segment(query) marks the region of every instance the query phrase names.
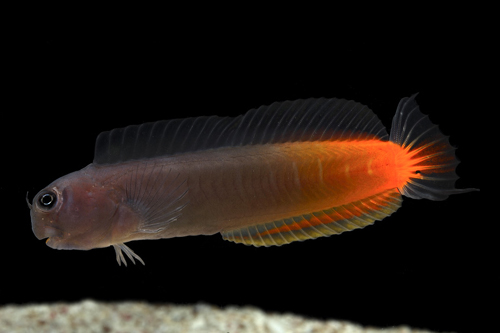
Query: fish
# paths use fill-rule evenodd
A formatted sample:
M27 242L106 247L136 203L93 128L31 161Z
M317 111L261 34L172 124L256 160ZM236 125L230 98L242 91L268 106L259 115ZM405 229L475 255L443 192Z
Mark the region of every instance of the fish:
M86 250L113 246L118 264L127 264L124 254L134 263L144 261L125 244L132 241L203 235L221 234L224 240L248 245L269 247L328 236L363 228L387 217L400 208L403 196L414 199L444 200L450 195L479 190L455 188L457 159L447 137L420 110L415 94L400 100L392 121L390 135L373 111L366 106L351 100L332 98L313 98L272 103L249 111L236 117L207 116L157 121L102 132L96 139L94 161L82 169L59 178L40 191L29 205L33 234L52 248Z

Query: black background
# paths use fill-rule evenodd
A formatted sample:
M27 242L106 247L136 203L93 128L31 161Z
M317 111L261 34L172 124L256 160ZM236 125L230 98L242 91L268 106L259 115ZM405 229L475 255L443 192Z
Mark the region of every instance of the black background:
M470 59L468 50L478 46L466 31L436 30L430 35L411 30L397 35L369 32L356 35L320 25L321 34L287 26L264 33L207 25L189 32L188 25L137 29L114 26L92 30L89 23L80 29L68 31L63 28L32 30L14 37L7 68L11 75L6 93L8 121L3 121L3 143L5 155L1 191L3 210L8 218L3 220L3 238L0 246L3 262L2 304L74 301L89 298L106 301L141 300L158 303L190 304L200 302L218 305L250 305L274 312L288 312L316 318L349 320L363 325L384 326L407 325L435 330L475 331L489 319L484 315L485 301L493 291L491 252L484 241L486 217L481 198L485 191L453 196L442 202L405 199L402 208L390 217L364 229L337 236L272 248L254 248L223 241L220 235L133 242L128 245L145 260L147 266L118 267L112 248L83 251L59 251L51 249L34 237L24 196L28 190L30 197L57 178L92 163L94 139L101 131L149 121L205 115L238 115L252 108L278 101L312 97L334 97L352 99L369 106L388 128L400 98L419 92L420 107L450 138L460 160L458 188L481 187L479 177L483 156L479 148L485 143L480 130L485 120L477 104L477 59Z

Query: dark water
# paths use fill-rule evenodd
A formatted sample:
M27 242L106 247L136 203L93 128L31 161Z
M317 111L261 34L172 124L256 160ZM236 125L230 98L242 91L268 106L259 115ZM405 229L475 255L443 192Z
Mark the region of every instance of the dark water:
M484 191L454 196L443 202L405 199L402 208L390 217L362 230L322 239L291 244L280 248L252 248L223 241L220 235L134 242L127 244L145 260L147 266L118 267L111 248L86 251L58 251L49 248L34 237L24 196L28 190L31 196L58 177L87 165L93 158L94 140L99 132L142 122L202 115L237 115L251 108L281 100L314 97L335 97L351 99L368 105L388 127L400 98L419 92L418 103L459 149L457 155L462 162L458 168L458 187L480 187L479 174L484 162L479 150L485 140L479 131L485 120L476 104L477 96L470 91L473 84L466 69L459 71L449 60L459 46L452 40L445 45L418 39L414 45L364 42L347 46L338 52L298 55L285 48L258 50L259 44L230 46L224 41L212 45L204 36L187 46L181 41L163 42L162 36L145 38L132 34L110 39L105 36L83 34L70 37L55 35L33 37L24 45L8 92L14 101L6 110L13 118L5 123L2 141L7 153L2 167L3 181L0 189L3 213L2 265L2 304L65 301L76 301L86 298L101 300L145 300L150 302L188 304L201 301L222 306L230 304L255 306L272 312L289 312L317 318L346 320L365 325L380 326L407 325L441 331L473 332L486 306L483 299L493 291L492 256L485 238L493 221L485 218Z

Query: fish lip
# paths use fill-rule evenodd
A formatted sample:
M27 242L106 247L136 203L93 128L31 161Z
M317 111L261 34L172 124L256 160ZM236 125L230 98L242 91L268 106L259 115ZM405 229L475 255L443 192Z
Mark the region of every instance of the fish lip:
M42 226L32 228L36 238L40 240L46 239L45 244L49 247L53 249L61 250L78 249L78 247L76 247L72 244L67 242L66 234L61 230L55 227L51 226L42 225Z
M34 226L33 231L35 236L38 240L42 240L46 238L49 238L46 242L50 242L49 241L50 238L60 238L58 237L62 235L62 232L56 228L55 228L51 226L45 226L45 225L38 228Z
M47 238L46 242L45 242L47 246L53 249L62 250L67 250L82 249L77 246L76 247L73 243L69 243L65 240L60 237L56 236L52 236Z
M54 244L56 240L57 239L53 239L56 237L48 237L45 243L46 243L47 246L53 249L57 249L56 244Z

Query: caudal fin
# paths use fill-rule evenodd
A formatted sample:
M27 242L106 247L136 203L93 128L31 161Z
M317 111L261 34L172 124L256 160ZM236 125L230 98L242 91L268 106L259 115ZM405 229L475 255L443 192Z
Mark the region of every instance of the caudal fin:
M455 174L455 169L459 162L455 155L455 148L450 145L448 138L440 132L437 125L433 124L427 116L421 113L415 99L417 93L410 97L403 98L399 104L392 122L390 141L402 146L405 155L398 159L401 163L402 172L408 180L403 187L398 189L403 195L416 199L426 198L433 200L444 200L450 195L474 191L478 189L455 189L455 182L459 177Z

